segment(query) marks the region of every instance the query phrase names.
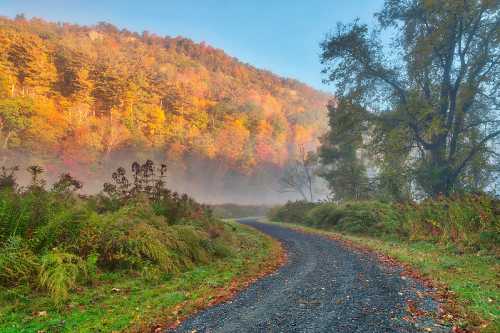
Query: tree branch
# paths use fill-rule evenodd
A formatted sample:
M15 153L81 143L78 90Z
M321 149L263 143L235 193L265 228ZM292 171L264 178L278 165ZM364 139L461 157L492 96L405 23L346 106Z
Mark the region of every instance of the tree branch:
M462 172L465 167L470 161L483 147L488 141L500 135L500 130L497 131L492 133L491 133L481 140L478 144L473 147L467 156L453 173L452 175L452 179L455 179Z

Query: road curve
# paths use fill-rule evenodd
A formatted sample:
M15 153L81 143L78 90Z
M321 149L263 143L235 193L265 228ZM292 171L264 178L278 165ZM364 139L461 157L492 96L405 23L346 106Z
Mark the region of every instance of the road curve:
M266 233L282 242L288 254L288 262L276 272L258 281L237 295L233 300L207 309L182 323L174 332L346 332L374 333L381 332L421 332L432 326L432 332L445 332L435 327L430 319L421 319L415 325L401 318L406 315L407 299L415 300L419 306L430 312L435 312L437 304L429 298L418 298L416 291L423 288L419 284L411 279L401 277L399 269L383 267L371 256L351 250L337 242L318 235L306 234L275 225L259 223L254 218L239 221Z

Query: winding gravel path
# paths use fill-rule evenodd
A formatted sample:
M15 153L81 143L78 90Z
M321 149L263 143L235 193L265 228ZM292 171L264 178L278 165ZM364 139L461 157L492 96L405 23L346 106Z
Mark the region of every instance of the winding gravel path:
M201 312L182 323L175 332L356 332L368 333L387 332L422 332L426 328L432 327L432 332L445 332L444 328L436 328L430 319L421 320L415 325L401 319L406 315L406 301L411 298L427 311L435 312L437 304L430 299L417 297L416 290L422 289L416 281L401 278L399 269L383 267L372 257L346 248L337 242L318 235L305 234L279 226L259 223L254 219L245 219L240 221L272 236L282 242L288 254L288 263L274 273L258 281L237 295L232 301L217 305Z

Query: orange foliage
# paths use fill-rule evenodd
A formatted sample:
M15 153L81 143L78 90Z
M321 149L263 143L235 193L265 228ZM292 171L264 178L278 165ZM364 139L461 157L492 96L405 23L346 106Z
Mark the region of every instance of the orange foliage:
M36 19L29 20L0 18L0 148L10 152L29 149L33 152L52 156L71 166L95 164L114 153L146 150L168 155L170 159L183 160L189 152L211 159L218 158L226 167L250 174L253 168L266 164L282 166L293 153L290 149L299 144L310 144L311 149L326 127L326 102L331 97L294 80L285 79L243 63L204 43L198 44L183 38L160 37L146 32L141 34L118 29L104 22L90 28L69 24L55 24Z

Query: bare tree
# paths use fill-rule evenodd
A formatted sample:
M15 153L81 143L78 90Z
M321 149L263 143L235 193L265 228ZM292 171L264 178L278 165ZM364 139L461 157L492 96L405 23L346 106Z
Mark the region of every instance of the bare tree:
M314 201L314 190L315 174L318 162L316 154L312 152L306 152L303 145L299 145L298 153L298 157L286 167L282 176L280 179L280 192L285 193L298 193L306 201Z

